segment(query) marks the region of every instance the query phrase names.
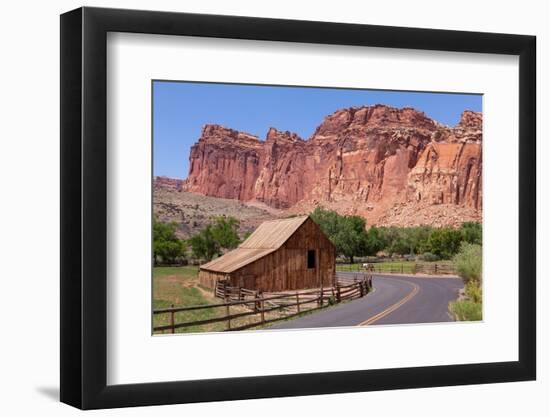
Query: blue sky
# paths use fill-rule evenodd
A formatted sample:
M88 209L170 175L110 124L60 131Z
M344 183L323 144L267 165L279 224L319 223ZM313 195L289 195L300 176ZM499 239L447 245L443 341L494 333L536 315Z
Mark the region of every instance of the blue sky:
M378 90L361 90L326 88L313 88L183 82L153 81L153 118L154 174L186 179L188 172L190 147L197 141L203 124L219 124L256 135L264 139L269 127L295 132L305 140L309 137L325 116L341 108L378 104L385 104L396 107L410 106L422 111L438 122L452 126L456 125L463 110L468 109L476 111L482 111L482 95L410 92Z

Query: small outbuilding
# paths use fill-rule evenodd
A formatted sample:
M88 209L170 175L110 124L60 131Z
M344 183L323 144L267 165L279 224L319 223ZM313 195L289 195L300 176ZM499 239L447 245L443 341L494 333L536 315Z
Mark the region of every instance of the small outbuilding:
M200 285L214 289L217 282L225 280L231 286L266 292L281 291L323 287L328 287L334 285L336 252L334 246L321 229L308 215L264 222L241 244L235 249L201 266L199 273Z

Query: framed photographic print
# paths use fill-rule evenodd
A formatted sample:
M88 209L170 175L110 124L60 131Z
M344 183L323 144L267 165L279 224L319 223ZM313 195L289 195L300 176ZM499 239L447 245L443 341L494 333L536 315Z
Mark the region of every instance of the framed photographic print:
M91 8L82 8L61 15L61 401L85 409L531 380L536 376L535 257L535 37L526 36L228 16Z

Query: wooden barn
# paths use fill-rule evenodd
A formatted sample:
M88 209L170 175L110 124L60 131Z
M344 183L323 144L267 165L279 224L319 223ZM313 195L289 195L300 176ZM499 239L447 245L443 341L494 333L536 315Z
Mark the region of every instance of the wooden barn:
M332 286L335 278L335 247L312 219L307 216L264 222L237 248L201 266L199 273L199 281L203 286L214 289L217 281L226 280L230 286L268 292L324 287Z

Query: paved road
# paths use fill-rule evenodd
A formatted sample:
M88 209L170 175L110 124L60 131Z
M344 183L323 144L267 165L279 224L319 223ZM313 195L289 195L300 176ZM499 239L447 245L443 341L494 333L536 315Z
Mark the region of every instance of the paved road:
M459 289L463 287L462 279L438 277L423 278L411 276L387 276L375 275L372 280L375 290L365 297L329 308L320 312L271 326L272 329L287 329L368 325L424 323L447 322L453 320L448 312L448 303L457 298ZM354 273L339 273L352 277Z

